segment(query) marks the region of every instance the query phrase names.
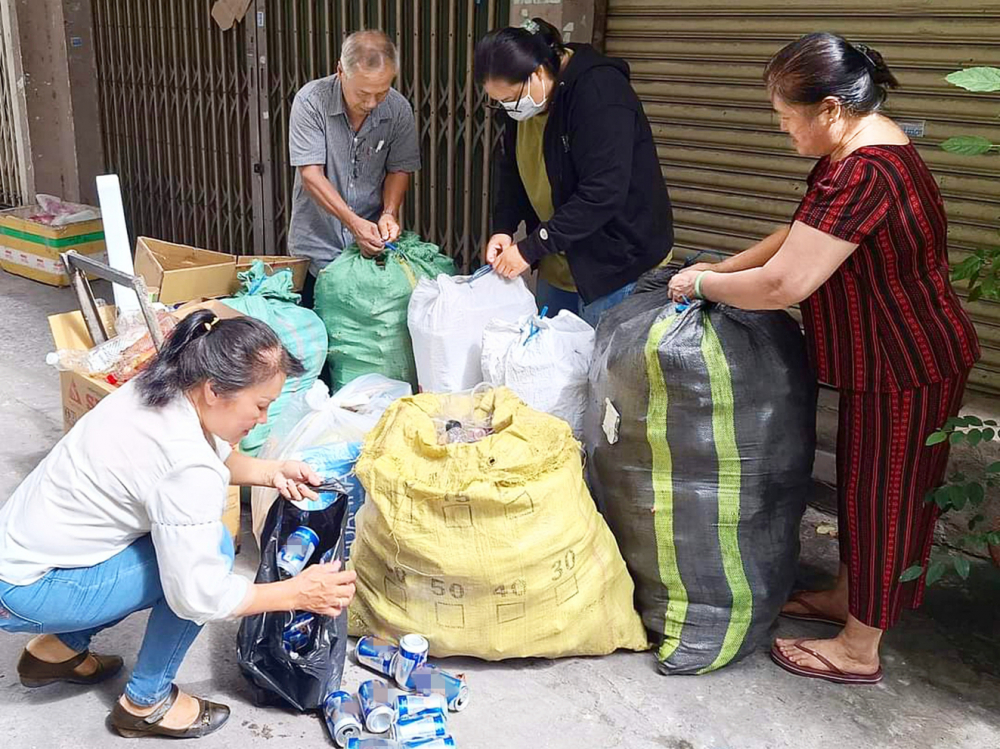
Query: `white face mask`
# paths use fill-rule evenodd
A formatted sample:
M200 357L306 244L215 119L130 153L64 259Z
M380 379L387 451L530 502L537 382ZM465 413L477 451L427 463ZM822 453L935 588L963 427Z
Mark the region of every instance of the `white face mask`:
M529 76L526 94L520 100L513 102L500 102L501 106L505 109L507 114L516 121L523 121L535 116L545 110L547 103L548 95L543 96L542 102L535 102L531 96L530 91L530 84L531 80ZM544 93L544 79L541 79Z

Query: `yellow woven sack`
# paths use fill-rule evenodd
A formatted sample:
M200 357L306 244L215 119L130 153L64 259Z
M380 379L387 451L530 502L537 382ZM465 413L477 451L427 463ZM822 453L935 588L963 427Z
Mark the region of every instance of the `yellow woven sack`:
M613 536L593 502L583 479L580 448L566 422L530 409L509 390L503 388L462 396L424 394L396 401L369 436L356 470L369 495L357 516L357 535L350 558L357 575L357 594L350 610L351 633L395 638L413 631L428 636L432 656L470 655L493 661L508 658L608 654L620 648L643 650L648 647L646 633L633 605L633 584ZM476 443L439 445L434 418L449 410L449 399L466 397L477 418L492 415L494 434Z

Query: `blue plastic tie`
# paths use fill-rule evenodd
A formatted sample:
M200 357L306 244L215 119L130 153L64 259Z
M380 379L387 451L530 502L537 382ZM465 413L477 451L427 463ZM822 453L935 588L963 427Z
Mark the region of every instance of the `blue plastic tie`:
M470 284L474 281L480 278L485 276L494 270L492 266L488 265L484 265L475 271L471 276L468 281Z
M675 310L681 313L685 311L691 306L692 302L686 295L682 297L683 301L682 303L675 303Z
M530 330L529 334L521 345L526 346L530 340L540 332L540 327L536 324L535 319L545 318L549 306L543 306L537 318L532 318L529 324L530 326Z

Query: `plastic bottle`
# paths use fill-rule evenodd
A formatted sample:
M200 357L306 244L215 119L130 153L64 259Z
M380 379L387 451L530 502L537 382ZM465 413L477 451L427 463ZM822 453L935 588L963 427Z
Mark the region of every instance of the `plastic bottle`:
M47 354L45 358L46 364L54 367L60 371L73 371L85 374L90 374L88 362L88 352L85 350L68 350L64 349Z

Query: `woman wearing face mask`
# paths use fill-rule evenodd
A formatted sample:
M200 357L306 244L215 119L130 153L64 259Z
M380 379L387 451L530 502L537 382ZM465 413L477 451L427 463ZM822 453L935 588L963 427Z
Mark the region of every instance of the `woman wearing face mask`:
M288 499L317 496L306 486L321 480L304 462L259 460L233 452L229 447L266 419L268 407L280 392L286 377L302 375L302 364L288 353L268 325L247 317L219 320L211 311L197 311L178 323L156 359L140 376L100 402L73 427L0 508L0 631L33 634L16 668L23 686L38 687L60 682L91 686L113 678L123 666L122 657L91 654L90 639L137 611L150 610L143 643L124 691L113 707L109 724L123 736L203 737L224 726L230 708L182 693L172 682L186 654L206 622L267 612L301 610L337 617L349 604L354 594L354 572L339 571L339 564L314 564L292 579L258 585L232 572L234 546L222 519L228 484L272 486Z
M959 410L969 371L980 354L976 333L949 281L946 216L938 187L914 145L891 120L877 113L896 80L878 52L830 34L811 34L782 49L769 63L764 76L776 112L799 153L819 158L791 225L723 263L693 267L671 279L672 299L701 298L749 309L781 309L801 302L807 345L818 377L840 391L837 457L841 563L839 578L833 590L803 592L793 596L783 610L785 616L841 626L835 639L776 640L771 655L777 664L794 674L842 683L871 684L883 678L878 649L883 632L896 623L903 608L916 608L923 598L925 579L900 584L900 574L910 566L927 563L938 510L923 497L943 480L948 456L947 444L927 448L925 438Z
M587 44L563 44L558 30L539 18L520 27L494 30L480 41L475 52L475 74L504 123L493 214L494 231L484 252L486 262L510 279L538 265L538 302L553 315L567 308L596 326L601 313L628 296L640 274L668 260L673 241L672 211L648 121L630 82L627 63L601 55ZM528 237L516 245L512 238L521 221L526 221Z

